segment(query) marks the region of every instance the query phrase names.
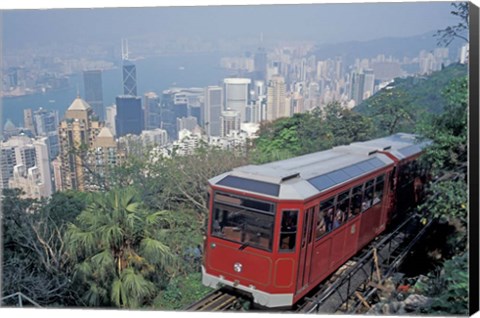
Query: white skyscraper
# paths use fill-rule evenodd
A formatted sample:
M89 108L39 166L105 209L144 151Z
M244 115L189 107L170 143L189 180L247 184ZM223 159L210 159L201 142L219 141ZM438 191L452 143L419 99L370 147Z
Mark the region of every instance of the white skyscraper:
M218 86L209 86L205 88L204 113L204 120L205 130L208 136L221 136L221 123L220 119L223 108L223 91L222 87Z
M267 90L267 120L272 121L282 117L290 117L290 105L287 105L286 100L286 96L285 91L286 91L284 78L280 76L274 76L269 83Z
M225 90L225 109L228 109L239 112L241 122L244 122L246 118L246 108L248 104L249 89L249 85L251 82L251 80L247 78L224 78Z

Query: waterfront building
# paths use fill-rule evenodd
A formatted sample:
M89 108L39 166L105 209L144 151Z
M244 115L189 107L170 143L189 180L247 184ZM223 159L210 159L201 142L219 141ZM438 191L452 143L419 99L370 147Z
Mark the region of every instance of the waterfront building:
M103 121L105 118L105 111L103 101L102 70L88 70L83 72L83 76L85 95L85 101L92 107L93 113L98 116L99 120Z
M124 136L128 134L134 134L139 135L143 129L143 124L144 124L142 107L141 102L141 98L136 96L128 95L124 95L116 97L116 117L115 124L116 136L119 137Z

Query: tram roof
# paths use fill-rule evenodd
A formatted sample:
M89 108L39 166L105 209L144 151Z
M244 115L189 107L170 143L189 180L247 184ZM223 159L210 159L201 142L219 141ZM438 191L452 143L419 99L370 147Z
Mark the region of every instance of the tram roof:
M374 171L392 164L393 160L387 156L375 151L389 147L393 151L398 152L398 158L410 156L409 152L418 150L414 146L421 151L421 147L416 142L416 138L410 138L408 134L397 134L387 137L373 140L363 143L356 143L346 146L341 146L331 149L284 160L269 163L261 165L251 165L243 166L213 178L208 181L214 185L245 191L287 200L304 200L334 187L361 177Z

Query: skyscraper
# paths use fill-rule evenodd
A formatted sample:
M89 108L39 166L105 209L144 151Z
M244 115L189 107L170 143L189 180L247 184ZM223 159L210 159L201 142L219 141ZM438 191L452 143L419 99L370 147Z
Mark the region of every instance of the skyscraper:
M28 108L29 109L24 109L24 127L35 133L33 122L32 109Z
M122 69L123 77L123 91L124 95L128 95L135 96L137 95L136 72L136 66L129 58L128 42L127 39L122 39L122 61L123 65Z
M225 109L230 109L239 112L241 122L244 122L246 117L246 108L248 103L249 89L249 85L251 82L251 80L247 78L224 78L225 90Z
M65 113L65 119L61 122L59 128L60 148L61 181L57 186L57 190L62 190L71 189L83 191L86 189L86 175L88 172L87 151L92 147L93 143L101 128L100 122L92 120L92 110L89 104L78 96L72 103ZM59 188L59 184L61 184L61 188Z
M92 108L94 113L98 116L100 120L104 120L105 116L105 111L103 101L102 71L100 70L89 70L83 72L83 76L85 93L85 100Z
M352 73L351 82L351 99L355 100L355 105L358 105L362 102L365 84L365 74L358 72L354 72Z
M265 80L266 78L267 64L267 54L265 48L261 47L260 46L256 52L255 52L254 56L254 60L255 78L258 80Z
M58 115L57 111L51 111L41 108L33 112L33 122L35 130L37 136L47 137L46 142L49 154L50 161L58 155L59 151L58 120Z
M144 95L144 116L145 122L144 126L146 130L155 129L160 127L161 125L160 101L158 95L153 92L149 92Z
M286 100L285 89L286 91L284 78L280 76L274 76L270 81L267 90L267 120L272 121L282 117L290 117L290 105L287 105Z
M223 107L223 91L222 87L218 86L209 86L205 88L204 116L205 124L205 129L208 136L221 136L221 124L220 120L221 114Z
M143 129L143 124L144 124L142 107L141 102L141 98L133 96L117 96L116 99L116 104L117 110L115 123L116 135L118 137L124 136L128 134L132 134L139 135Z

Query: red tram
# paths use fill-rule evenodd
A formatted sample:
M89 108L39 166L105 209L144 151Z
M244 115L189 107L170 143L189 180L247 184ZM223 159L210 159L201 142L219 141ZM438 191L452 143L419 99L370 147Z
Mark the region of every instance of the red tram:
M425 172L418 168L417 159L427 142L419 143L414 135L400 133L388 137L338 147L324 151L262 165L251 165L238 168L209 180L209 200L210 213L202 269L202 284L213 287L230 286L252 295L254 302L265 307L286 307L294 304L384 230L387 224L396 217L396 213L419 200L418 189L424 182Z

